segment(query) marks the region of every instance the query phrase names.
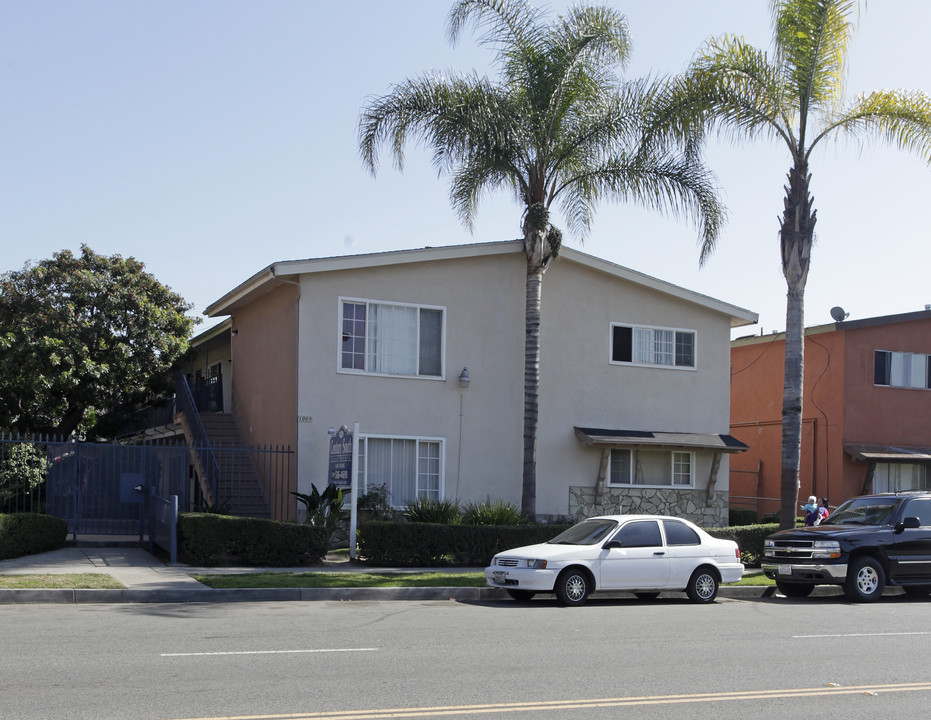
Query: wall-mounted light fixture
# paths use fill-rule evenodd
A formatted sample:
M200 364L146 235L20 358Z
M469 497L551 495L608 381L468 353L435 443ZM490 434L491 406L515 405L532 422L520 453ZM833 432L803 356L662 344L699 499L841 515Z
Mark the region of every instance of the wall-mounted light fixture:
M471 381L469 373L467 367L464 367L458 378L458 381L461 388L465 388L469 387Z

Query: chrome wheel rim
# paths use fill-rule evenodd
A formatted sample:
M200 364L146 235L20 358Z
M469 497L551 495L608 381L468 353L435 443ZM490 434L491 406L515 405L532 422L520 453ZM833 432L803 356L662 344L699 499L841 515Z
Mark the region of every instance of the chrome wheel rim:
M578 575L573 575L566 579L565 588L567 597L574 602L576 602L583 598L585 594L586 585L584 579Z
M696 579L695 588L698 596L703 599L708 599L714 595L715 583L713 578L708 574L706 573L701 575Z

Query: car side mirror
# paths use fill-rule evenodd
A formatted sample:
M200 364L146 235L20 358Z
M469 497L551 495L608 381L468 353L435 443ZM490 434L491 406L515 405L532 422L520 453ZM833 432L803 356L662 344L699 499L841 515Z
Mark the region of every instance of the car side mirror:
M899 533L906 529L916 529L922 526L918 517L906 517L903 521L897 524L895 528L895 532Z
M603 549L607 549L622 548L624 544L620 541L616 540L612 540L607 542L603 545Z

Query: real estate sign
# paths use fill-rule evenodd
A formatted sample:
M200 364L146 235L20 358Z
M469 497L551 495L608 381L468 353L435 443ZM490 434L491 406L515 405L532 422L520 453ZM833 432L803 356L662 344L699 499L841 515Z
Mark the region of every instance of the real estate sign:
M353 446L353 434L345 424L339 428L330 438L329 449L329 469L328 474L329 482L343 489L348 489L351 485L353 458L352 452Z

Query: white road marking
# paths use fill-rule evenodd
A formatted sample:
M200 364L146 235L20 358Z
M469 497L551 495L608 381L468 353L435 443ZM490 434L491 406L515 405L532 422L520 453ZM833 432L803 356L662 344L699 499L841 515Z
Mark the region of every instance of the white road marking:
M379 648L335 648L333 649L313 649L279 650L237 651L213 652L167 653L160 654L160 657L190 657L213 656L246 655L289 654L316 653L366 652L374 652L379 650Z
M811 639L832 638L855 637L879 637L902 636L916 636L931 635L931 632L925 631L916 631L914 632L897 632L875 633L860 633L838 634L795 635L790 637L794 639Z

